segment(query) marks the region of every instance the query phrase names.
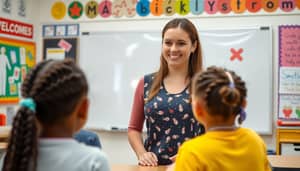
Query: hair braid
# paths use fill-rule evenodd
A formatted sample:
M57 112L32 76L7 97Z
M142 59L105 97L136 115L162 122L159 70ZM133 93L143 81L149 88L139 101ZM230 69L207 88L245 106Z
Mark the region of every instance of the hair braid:
M30 162L32 158L36 158L37 153L36 148L37 138L37 133L34 116L30 110L23 107L21 107L14 118L13 127L9 141L9 143L6 156L5 157L5 163L3 169L3 170L8 171L27 170ZM35 169L36 165L33 165L31 169Z
M25 107L20 107L14 119L10 137L6 155L4 160L3 171L36 171L37 162L37 154L38 156L37 145L38 129L36 122L45 123L52 123L62 118L71 113L75 106L78 102L82 95L87 93L88 89L87 81L83 73L76 65L73 61L67 59L62 61L56 61L50 60L42 62L35 66L27 75L22 84L22 96L27 98L28 97L32 98L36 104L36 110L35 112Z
M213 66L214 67L208 67L206 71L199 73L194 77L192 89L194 94L198 97L201 97L206 103L206 107L208 112L213 115L223 115L226 120L231 114L238 114L240 106L241 106L243 101L246 97L247 90L245 86L245 82L238 76L234 72L221 68ZM225 72L229 72L233 78L234 87L229 87L230 81Z
M31 91L32 85L38 73L41 69L42 68L48 63L51 61L44 61L42 62L30 71L27 75L25 80L23 81L21 89L22 95L24 97L28 97L29 95L28 93Z
M24 170L23 168L28 167L28 163L22 164L20 162L22 158L36 158L37 152L36 154L37 148L36 146L37 142L37 132L33 112L23 107L21 107L16 114L13 123L10 137L6 155L4 161L4 165L2 169L4 171L11 171ZM41 62L38 66L31 70L27 75L24 81L23 81L21 89L23 97L28 97L31 88L35 78L40 69L48 62ZM30 132L32 136L26 136L25 139L29 139L33 140L29 142L27 140L25 145L29 147L27 154L22 153L24 146L24 132ZM31 125L30 130L23 125ZM35 164L29 169L35 169ZM25 119L29 116L30 119ZM24 169L27 170L30 168L26 168L28 169Z

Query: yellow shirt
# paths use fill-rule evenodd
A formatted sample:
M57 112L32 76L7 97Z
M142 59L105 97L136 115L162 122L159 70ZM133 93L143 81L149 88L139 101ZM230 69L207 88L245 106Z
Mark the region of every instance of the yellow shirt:
M245 128L239 128L234 131L211 131L204 134L193 139L186 141L179 149L175 164L175 171L271 171L267 158L267 154L266 147L262 139L253 131L249 129Z

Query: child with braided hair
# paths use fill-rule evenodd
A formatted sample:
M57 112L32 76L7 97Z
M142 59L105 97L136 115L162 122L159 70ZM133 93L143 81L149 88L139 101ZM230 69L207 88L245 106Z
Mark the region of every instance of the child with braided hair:
M249 169L259 171L271 171L267 158L266 147L262 139L252 130L247 128L243 128L239 126L244 120L246 116L244 109L246 106L246 100L247 90L244 81L232 71L213 66L206 70L195 75L192 82L192 106L194 115L198 121L204 125L206 133L191 140L185 142L180 148L175 162L175 166L169 168L169 170L174 169L177 171L236 171L244 171Z
M51 171L55 170L74 171L109 171L108 161L105 154L98 148L82 144L73 139L73 135L83 127L87 119L87 114L89 102L87 97L88 91L88 84L85 76L82 70L69 58L64 60L47 60L40 63L34 67L26 77L21 88L23 98L20 103L20 107L14 119L8 146L6 153L0 164L2 171Z

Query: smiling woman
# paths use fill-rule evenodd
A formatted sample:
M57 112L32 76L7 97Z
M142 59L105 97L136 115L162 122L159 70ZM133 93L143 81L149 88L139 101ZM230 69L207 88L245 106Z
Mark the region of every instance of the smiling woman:
M186 19L183 18L170 20L163 29L162 34L162 51L160 59L160 69L154 73L148 74L141 78L137 86L134 98L130 121L128 128L128 135L130 143L137 156L139 164L147 166L166 165L172 163L172 159L177 153L178 147L186 140L194 137L204 132L203 126L196 122L191 109L190 98L190 81L194 74L202 69L202 57L199 37L196 29L192 22ZM145 140L143 144L142 134L143 124L146 120L147 131Z

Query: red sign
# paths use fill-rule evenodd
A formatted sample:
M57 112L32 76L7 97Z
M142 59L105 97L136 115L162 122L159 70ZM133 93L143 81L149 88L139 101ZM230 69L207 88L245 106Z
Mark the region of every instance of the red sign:
M6 34L23 37L30 38L32 39L33 37L33 26L32 24L28 24L12 20L5 19L0 17L0 34Z

